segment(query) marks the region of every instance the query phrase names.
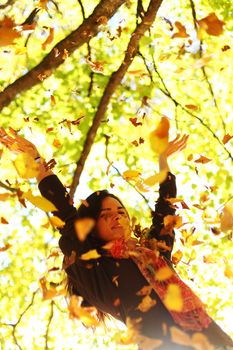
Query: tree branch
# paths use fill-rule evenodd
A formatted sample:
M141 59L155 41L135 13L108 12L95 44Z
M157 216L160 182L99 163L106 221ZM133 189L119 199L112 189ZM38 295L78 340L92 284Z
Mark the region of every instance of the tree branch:
M98 19L103 16L109 19L113 16L118 9L126 0L102 0L97 6L89 17L74 31L64 39L54 46L50 53L36 66L29 72L15 81L3 90L0 94L0 110L7 105L19 94L33 87L51 75L55 69L63 63L66 57L66 53L69 55L85 43L89 42L91 38L95 36L100 31L101 25L100 21Z
M229 156L230 159L233 160L233 156L223 143L215 133L209 126L208 124L204 122L201 118L194 114L186 108L179 102L174 98L168 89L165 83L163 78L160 74L156 66L155 61L153 56L152 54L152 58L154 70L157 74L163 86L163 88L159 88L159 90L165 94L168 98L172 100L175 105L175 107L179 106L181 109L194 118L199 120L199 121L212 135L224 149ZM151 73L150 75L152 79L154 85L155 83ZM146 67L148 71L149 69L148 65L147 64ZM140 54L142 57L143 59L143 56L140 52ZM145 64L145 57L143 60Z
M146 13L141 23L137 25L136 29L132 34L126 51L124 59L121 65L118 70L113 73L110 78L106 87L93 120L92 125L89 130L87 134L82 153L77 163L77 165L69 193L72 199L76 189L79 183L80 176L82 172L85 162L88 156L95 138L98 128L105 113L110 99L123 78L134 58L137 53L138 49L139 41L144 34L150 27L153 23L158 10L163 0L151 0Z
M217 102L212 86L210 82L204 66L202 66L201 69L204 77L208 86L209 90L214 102L215 107L217 110L220 117L225 134L226 134L226 125L222 116L219 108ZM190 4L192 11L194 26L197 32L197 19L195 5L193 0L190 0ZM202 47L203 42L204 41L200 40L200 44L199 57L202 58L203 52L203 45Z

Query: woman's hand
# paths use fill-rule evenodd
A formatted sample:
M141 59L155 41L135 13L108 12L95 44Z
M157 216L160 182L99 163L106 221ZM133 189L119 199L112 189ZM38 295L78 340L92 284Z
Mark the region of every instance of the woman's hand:
M189 135L183 135L180 139L180 134L178 134L176 138L172 141L169 142L167 147L160 155L160 157L166 157L166 158L172 154L179 152L185 148L187 144L187 141L189 137Z
M176 138L172 141L169 142L167 147L159 156L159 166L160 172L164 170L170 171L170 169L167 160L168 156L170 156L170 155L180 151L186 147L189 135L183 135L181 139L179 141L180 134L178 134Z
M0 127L0 142L5 146L11 151L15 153L26 153L33 157L35 160L35 158L40 156L40 155L35 145L29 141L22 137L17 135L16 131L10 127L9 128L10 132L13 136L12 137L8 135L3 127Z

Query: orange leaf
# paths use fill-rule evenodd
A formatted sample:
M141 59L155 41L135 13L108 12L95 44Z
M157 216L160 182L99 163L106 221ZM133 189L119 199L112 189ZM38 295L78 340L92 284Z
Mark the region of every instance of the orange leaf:
M140 296L148 295L150 294L152 290L152 286L148 285L144 286L136 293L136 294Z
M213 160L201 155L200 158L199 158L193 162L199 163L203 163L201 164L207 163Z
M3 247L0 247L0 252L3 252L7 250L11 247L12 247L12 245L8 243Z
M74 225L75 231L77 236L80 241L84 241L89 233L91 231L95 224L95 220L91 218L83 218L75 220Z
M232 137L233 139L233 136L232 136L228 134L227 134L225 135L224 136L224 137L222 141L225 145Z
M9 224L9 222L3 217L1 217L1 223L4 224Z
M175 24L176 28L177 26L178 31L179 32L177 32L172 35L172 38L184 38L189 37L189 34L187 34L186 29L179 21L176 21Z
M152 308L156 303L157 301L153 299L148 295L146 295L142 300L140 304L138 305L137 309L138 309L142 312L146 312Z
M50 96L51 102L51 104L54 105L56 104L56 101L54 96L52 95Z
M201 19L202 20L197 20L197 22L201 29L205 31L210 35L217 36L221 35L223 32L223 27L225 24L225 22L218 19L218 18L215 13L210 13L209 15Z
M172 256L172 263L175 265L177 265L180 261L182 258L183 254L181 250L179 250L177 251Z

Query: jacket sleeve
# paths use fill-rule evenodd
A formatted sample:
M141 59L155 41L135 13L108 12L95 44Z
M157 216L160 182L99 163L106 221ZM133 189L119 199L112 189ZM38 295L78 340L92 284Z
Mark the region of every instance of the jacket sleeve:
M46 177L41 180L38 185L41 195L53 203L58 210L50 212L55 216L59 217L65 224L62 228L58 228L58 230L62 236L59 241L59 245L64 254L69 256L74 249L78 256L91 249L90 243L88 237L83 241L78 240L74 227L74 223L77 218L77 209L73 206L73 202L68 193L66 189L61 182L57 176L54 174Z
M170 215L175 215L176 209L165 199L170 198L175 198L177 194L176 179L175 175L168 171L167 177L164 182L160 184L159 191L159 197L155 205L155 210L153 213L152 224L149 231L148 238L155 238L159 241L164 241L166 245L170 248L171 251L165 250L160 253L170 260L171 258L171 254L174 243L175 232L172 229L172 233L168 234L165 232L161 231L164 227L163 221L165 216Z

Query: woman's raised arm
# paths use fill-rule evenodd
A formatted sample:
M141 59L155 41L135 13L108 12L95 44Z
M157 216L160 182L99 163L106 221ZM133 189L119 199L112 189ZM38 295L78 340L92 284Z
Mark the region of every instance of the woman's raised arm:
M171 198L175 198L177 194L176 181L176 177L170 170L167 160L168 156L182 150L186 147L186 143L189 137L185 135L179 140L179 134L173 141L169 142L167 147L165 151L159 156L159 165L160 171L164 170L168 171L166 179L160 184L159 191L159 197L155 205L155 211L153 212L152 223L149 233L149 238L155 238L159 241L164 241L166 245L170 250L165 249L160 252L170 260L173 247L174 243L175 234L174 230L166 232L164 228L164 218L168 215L175 215L176 209L172 205L167 199Z

